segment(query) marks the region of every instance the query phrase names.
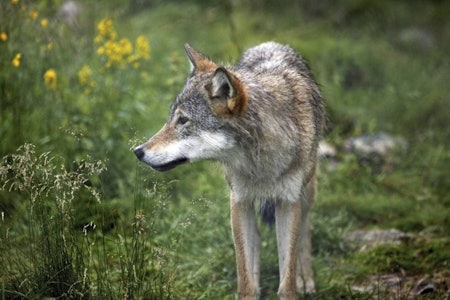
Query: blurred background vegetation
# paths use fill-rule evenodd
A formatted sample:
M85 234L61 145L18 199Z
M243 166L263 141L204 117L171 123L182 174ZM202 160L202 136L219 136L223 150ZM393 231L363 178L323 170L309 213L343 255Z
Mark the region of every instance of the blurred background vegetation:
M350 288L353 283L389 273L421 277L438 275L449 281L450 175L450 58L450 5L448 1L329 0L277 1L272 0L192 1L135 0L119 1L4 0L0 2L0 155L3 159L0 168L0 292L2 299L70 298L95 299L233 299L236 285L233 248L228 222L228 191L219 167L209 162L182 166L168 173L155 173L138 163L130 149L156 132L166 120L171 103L184 84L189 68L183 48L186 42L220 62L235 62L246 48L268 40L289 44L308 59L327 104L328 126L324 139L338 148L337 167L330 172L323 161L319 179L319 195L312 214L313 238L318 294L308 298L327 299L371 299L381 291L356 291ZM342 150L344 141L349 137L386 132L403 137L409 146L387 169L361 164L357 157ZM352 229L394 228L414 234L415 239L407 243L362 253L348 249L341 236ZM275 297L278 279L274 231L262 226L263 244L262 294L269 299ZM436 288L428 297L445 297L448 286Z

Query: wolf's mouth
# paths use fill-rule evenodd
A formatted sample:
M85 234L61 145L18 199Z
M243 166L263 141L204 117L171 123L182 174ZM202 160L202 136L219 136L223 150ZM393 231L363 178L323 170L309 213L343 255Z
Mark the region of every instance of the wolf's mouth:
M187 158L181 158L177 159L168 163L159 165L154 165L150 164L150 165L154 170L162 172L172 169L181 164L186 163L189 161Z

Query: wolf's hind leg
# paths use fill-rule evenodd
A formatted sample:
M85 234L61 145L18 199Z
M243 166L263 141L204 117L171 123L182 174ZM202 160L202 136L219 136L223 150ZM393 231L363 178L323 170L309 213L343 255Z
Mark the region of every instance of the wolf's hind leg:
M297 261L296 289L299 294L310 294L315 293L315 285L313 275L312 263L311 252L311 243L309 223L306 217L302 223L301 232L299 242Z
M298 293L303 294L310 294L315 293L315 286L312 266L311 247L311 235L308 217L308 213L311 206L314 201L316 192L316 179L314 176L306 187L304 195L305 197L302 201L302 218L298 248L297 265L297 269L296 288Z

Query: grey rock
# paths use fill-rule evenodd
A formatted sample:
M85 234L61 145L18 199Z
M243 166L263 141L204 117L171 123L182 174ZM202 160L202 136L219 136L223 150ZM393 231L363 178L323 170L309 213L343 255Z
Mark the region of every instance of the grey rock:
M338 152L335 146L325 141L320 141L322 142L319 142L318 152L319 158L322 164L323 162L326 166L326 170L330 172L335 170L339 162L337 156L338 156Z
M80 20L83 10L83 5L76 1L67 1L62 4L58 11L58 16L62 21L68 25L73 29L79 29L80 27Z
M406 150L407 146L406 140L400 137L393 136L385 133L380 133L372 135L363 135L355 137L348 139L344 142L344 150L354 153L360 157L364 157L367 158L376 156L383 158L388 158L392 154L399 150L404 151Z
M407 147L407 141L403 138L384 133L379 133L372 135L363 135L351 138L344 141L343 147L345 151L355 154L358 158L360 165L369 166L374 172L384 172L389 173L393 171L395 165L399 160L400 154L406 153Z
M428 52L432 51L435 47L435 39L433 35L428 31L424 29L416 27L409 27L411 28L406 28L401 31L398 36L398 41L402 47L413 50L417 50L423 52Z
M362 230L352 231L345 234L343 238L346 243L350 248L354 249L358 249L361 251L374 248L383 245L397 245L403 242L408 241L414 238L414 236L396 229L389 229L385 230L372 230L366 231Z

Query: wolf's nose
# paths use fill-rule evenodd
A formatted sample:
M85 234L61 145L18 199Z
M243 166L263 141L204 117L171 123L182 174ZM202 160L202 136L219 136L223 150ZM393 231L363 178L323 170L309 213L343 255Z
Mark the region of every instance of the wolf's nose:
M142 147L138 146L140 147L136 147L134 150L134 152L138 159L140 160L144 157L145 153Z

